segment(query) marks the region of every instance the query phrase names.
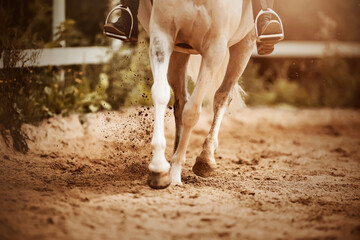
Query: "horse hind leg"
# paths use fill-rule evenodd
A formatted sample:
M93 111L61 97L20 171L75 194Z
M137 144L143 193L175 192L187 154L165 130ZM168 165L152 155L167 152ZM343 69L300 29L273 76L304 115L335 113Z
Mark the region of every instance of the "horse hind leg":
M219 42L214 43L214 45L211 49L211 52L204 54L201 64L200 70L197 82L194 90L188 102L184 106L182 114L182 120L180 136L177 148L172 158L171 177L173 185L182 185L181 180L181 169L186 160L186 151L189 141L190 136L193 128L197 122L199 118L201 110L201 105L208 87L208 83L213 80L214 75L217 71L221 64L223 59L225 56L227 48L226 45L226 41L222 41L222 39L219 39Z
M148 183L151 187L156 189L165 188L171 183L170 174L170 166L165 157L166 140L164 133L164 123L165 113L170 97L170 87L167 78L168 66L173 44L170 36L160 29L157 29L152 32L150 39L150 53L149 51L151 65L153 73L154 82L151 90L154 107L154 130L151 143L153 156L152 160L149 166L150 173L149 174Z
M184 106L188 100L188 95L186 77L186 72L189 59L190 56L191 55L177 52L173 52L170 59L169 69L168 74L168 78L170 85L173 89L175 101L174 104L174 113L176 130L175 134L174 151L175 152L178 146L180 135L182 123L182 115Z
M216 168L216 164L214 156L215 149L218 147L218 135L221 123L222 120L227 108L231 101L231 92L244 70L250 58L255 41L255 37L252 30L243 40L230 48L230 57L227 69L223 82L215 94L213 107L214 109L214 116L210 131L204 142L202 152L197 158L192 171L197 175L203 177L207 177L211 175Z

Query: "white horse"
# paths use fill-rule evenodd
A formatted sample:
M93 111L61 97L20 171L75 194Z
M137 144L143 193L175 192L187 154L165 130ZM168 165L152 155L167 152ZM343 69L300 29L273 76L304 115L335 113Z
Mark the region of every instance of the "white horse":
M150 173L148 183L152 188L164 188L171 184L181 185L181 169L186 160L186 150L188 146L190 135L199 118L202 103L209 86L215 83L216 76L222 76L222 82L215 94L213 106L214 116L211 128L205 140L201 154L196 158L196 162L193 168L194 173L203 177L209 176L216 167L214 152L218 145L218 135L221 122L228 105L231 100L232 91L243 72L250 58L256 40L251 0L153 0L153 7L149 0L141 0L138 18L145 29L150 35L150 59L154 81L151 91L154 108L154 130L151 142L153 157L149 167ZM171 167L165 156L166 141L164 133L164 123L165 111L170 98L170 86L175 94L174 112L176 125L176 133L174 151L171 161ZM201 62L197 77L196 85L192 95L188 96L186 83L187 67L191 54L201 54Z

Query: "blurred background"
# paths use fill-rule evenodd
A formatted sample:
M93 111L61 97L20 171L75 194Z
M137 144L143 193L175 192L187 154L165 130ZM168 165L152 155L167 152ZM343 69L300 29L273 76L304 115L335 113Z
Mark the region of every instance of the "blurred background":
M102 29L106 15L118 1L90 0L52 0L1 0L0 5L0 44L1 48L0 73L0 118L1 132L9 131L15 140L15 148L23 152L27 152L26 138L20 130L23 123L36 123L45 118L72 113L83 113L114 109L126 106L139 105L151 105L150 87L153 81L148 56L148 35L140 28L139 43L122 45L119 41L105 38L102 33ZM341 1L337 0L276 0L275 9L283 20L286 38L284 42L278 45L275 52L269 57L260 57L254 54L243 76L239 81L247 93L246 103L250 106L271 106L289 109L330 107L335 108L360 108L360 48L360 0ZM189 81L189 91L194 85Z

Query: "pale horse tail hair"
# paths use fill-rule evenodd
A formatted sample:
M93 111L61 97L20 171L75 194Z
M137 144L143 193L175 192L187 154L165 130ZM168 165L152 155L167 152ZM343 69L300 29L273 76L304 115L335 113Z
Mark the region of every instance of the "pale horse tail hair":
M229 59L229 53L227 53L219 70L216 75L214 80L210 82L210 86L207 92L205 102L212 105L214 97L215 92L220 86L224 78L226 72ZM191 55L188 66L187 70L187 74L191 79L195 83L198 77L201 61L202 59L200 55ZM239 107L243 108L246 107L244 100L246 93L239 84L237 81L231 93L232 100L233 104L235 104Z

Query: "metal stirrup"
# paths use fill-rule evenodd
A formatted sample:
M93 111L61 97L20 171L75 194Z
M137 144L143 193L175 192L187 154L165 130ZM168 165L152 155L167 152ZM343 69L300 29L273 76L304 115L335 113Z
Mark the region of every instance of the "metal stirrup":
M131 12L129 7L126 7L126 8L121 4L117 6L112 9L107 16L105 23L106 24L108 24L109 19L112 13L117 10L121 10L125 11L130 15L131 19L131 25L130 32L128 37L130 40L132 33L134 24L134 20L132 12Z
M279 41L284 39L284 31L282 22L279 16L276 12L269 8L266 10L260 10L260 11L256 18L255 23L255 29L257 38L261 43L261 40L275 38L279 40ZM267 13L275 16L279 22L281 27L281 33L277 34L273 34L267 35L259 36L258 27L258 20L260 16Z

